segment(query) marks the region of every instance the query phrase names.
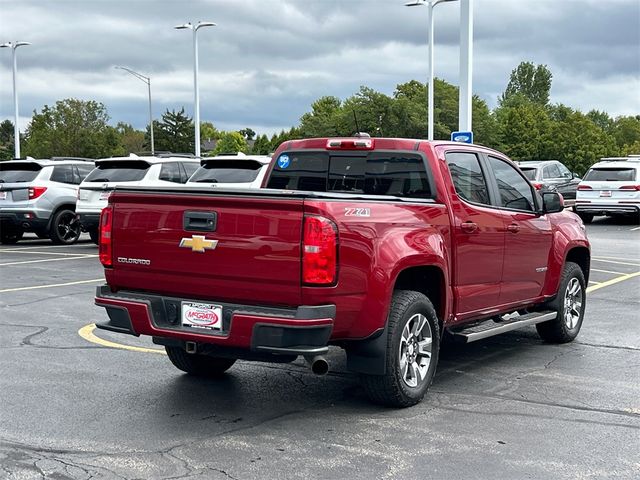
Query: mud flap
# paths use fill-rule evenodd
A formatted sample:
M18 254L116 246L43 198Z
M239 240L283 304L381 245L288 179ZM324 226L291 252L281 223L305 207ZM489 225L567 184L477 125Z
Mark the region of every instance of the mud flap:
M352 372L373 375L384 375L386 372L386 356L388 336L387 326L377 331L367 339L351 343L346 347L347 355L347 369Z

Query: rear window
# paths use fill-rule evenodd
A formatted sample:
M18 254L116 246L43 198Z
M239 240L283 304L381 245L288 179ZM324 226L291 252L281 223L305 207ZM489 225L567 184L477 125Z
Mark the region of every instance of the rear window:
M0 162L0 183L23 183L33 181L40 171L42 167L36 163Z
M527 179L531 180L535 180L536 176L536 169L534 168L523 168L521 167L520 169Z
M85 179L86 182L123 182L138 181L143 179L150 166L147 162L139 161L112 162L108 162L100 163Z
M325 152L291 152L280 156L273 169L268 184L268 188L325 192L345 192L372 195L386 195L419 198L432 198L432 191L423 159L420 155L400 152L373 152L367 155L350 156L337 155L331 156Z
M252 183L257 177L263 164L257 161L247 160L214 160L207 162L194 173L190 180L191 182L208 183Z
M594 168L589 170L583 179L585 181L634 181L636 176L636 170L633 168Z

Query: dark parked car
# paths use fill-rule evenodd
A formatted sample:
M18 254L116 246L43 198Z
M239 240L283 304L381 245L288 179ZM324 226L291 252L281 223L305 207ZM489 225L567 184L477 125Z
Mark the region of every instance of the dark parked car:
M525 175L531 182L538 191L547 191L558 192L564 197L565 205L570 206L575 205L577 187L581 180L581 178L572 172L560 162L555 160L550 160L546 161L530 161L518 162L519 167Z

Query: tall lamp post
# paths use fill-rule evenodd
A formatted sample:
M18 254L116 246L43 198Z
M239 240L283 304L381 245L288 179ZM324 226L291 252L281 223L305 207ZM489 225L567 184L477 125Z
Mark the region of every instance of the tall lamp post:
M427 100L428 106L428 140L434 140L434 66L434 21L433 10L435 6L441 3L456 1L458 0L417 0L406 3L405 6L413 7L414 6L428 6L428 22L429 26L428 43L428 66L429 70L428 77L428 96Z
M0 45L0 48L11 48L12 52L13 68L12 66L13 78L13 88L14 110L15 119L14 122L14 154L15 158L20 158L20 140L18 122L19 115L18 104L18 98L16 81L17 69L16 49L21 46L31 45L31 42L16 41L14 42L8 42Z
M472 131L472 95L473 51L473 0L461 0L460 29L460 76L459 99L459 131Z
M148 88L149 115L150 134L151 140L151 152L152 156L155 155L154 135L153 124L152 107L151 94L150 77L148 77L123 66L115 66L116 69L120 69L125 71L147 84Z
M193 33L193 44L194 66L194 112L195 134L195 153L196 157L200 157L201 153L200 136L200 117L199 98L198 75L198 51L197 32L201 27L216 26L216 24L212 22L199 22L195 25L189 23L184 24L173 27L176 29L191 29Z

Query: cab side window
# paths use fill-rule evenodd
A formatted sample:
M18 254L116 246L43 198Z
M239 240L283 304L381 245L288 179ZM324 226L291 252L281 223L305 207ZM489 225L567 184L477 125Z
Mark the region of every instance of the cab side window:
M486 205L490 205L490 201L486 179L482 171L478 157L474 153L454 152L450 152L445 155L448 166L456 192L461 198L471 203Z
M495 157L489 156L489 163L496 179L500 197L499 198L500 206L511 209L535 212L535 203L532 188L522 175L518 171L515 167L504 161Z
M179 163L163 163L160 171L159 180L167 181L177 183L182 183L182 175Z

